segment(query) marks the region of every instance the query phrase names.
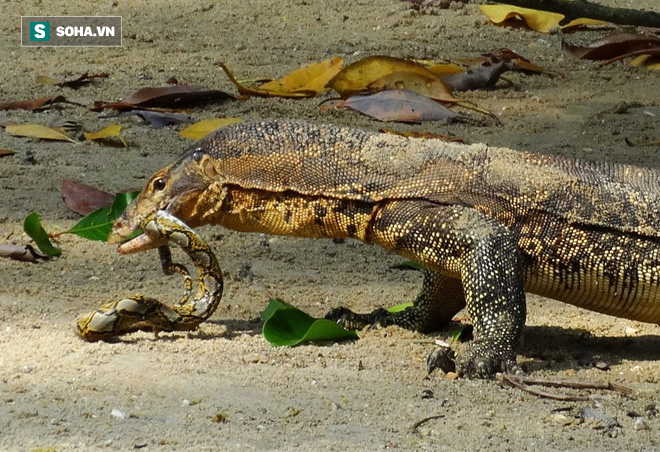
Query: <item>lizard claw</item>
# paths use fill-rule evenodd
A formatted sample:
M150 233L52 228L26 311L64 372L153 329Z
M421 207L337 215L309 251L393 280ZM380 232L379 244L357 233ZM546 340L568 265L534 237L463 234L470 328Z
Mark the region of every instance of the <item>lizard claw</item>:
M456 362L457 373L469 379L488 379L493 377L495 373L500 372L521 374L523 370L516 364L516 355L511 349L500 344L487 343L485 342L480 343L476 342L468 353L458 358Z
M368 314L358 314L345 307L341 307L333 309L326 314L324 318L333 321L350 330L361 330L367 327L376 327L387 326L386 321L390 314L386 309L379 308Z

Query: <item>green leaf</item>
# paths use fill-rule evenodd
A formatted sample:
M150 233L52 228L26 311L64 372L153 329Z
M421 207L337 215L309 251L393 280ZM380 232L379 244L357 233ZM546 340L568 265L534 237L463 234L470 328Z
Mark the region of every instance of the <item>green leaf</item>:
M36 213L32 213L26 217L24 221L24 231L33 239L40 251L49 256L57 256L61 255L61 250L58 248L52 245L47 232L46 232L41 224L39 215Z
M129 193L120 193L116 195L110 208L104 207L95 211L83 218L67 232L72 233L87 239L101 241L106 241L110 232L114 222L123 212L126 208L137 196L140 192L133 192Z
M261 315L264 320L263 331L264 338L274 346L294 346L303 342L333 340L354 339L358 337L356 332L347 330L333 321L325 319L316 319L280 299L273 299Z
M470 339L470 336L473 330L472 325L457 325L456 327L451 329L449 333L450 336L454 342L464 342Z
M403 303L387 308L387 310L391 313L396 313L404 310L408 308L409 307L413 306L413 302L405 302L407 303Z
M423 271L427 269L422 265L416 262L412 261L404 261L404 262L397 264L391 266L390 268L395 269L406 270L410 270Z

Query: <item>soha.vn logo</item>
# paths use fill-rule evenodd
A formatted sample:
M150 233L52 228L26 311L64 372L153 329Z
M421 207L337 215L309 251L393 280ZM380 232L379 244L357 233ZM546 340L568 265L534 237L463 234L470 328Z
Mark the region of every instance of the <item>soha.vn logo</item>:
M59 26L55 28L55 35L59 37L115 37L115 27L111 26L99 26L95 27L87 26ZM50 22L30 22L30 41L50 41Z

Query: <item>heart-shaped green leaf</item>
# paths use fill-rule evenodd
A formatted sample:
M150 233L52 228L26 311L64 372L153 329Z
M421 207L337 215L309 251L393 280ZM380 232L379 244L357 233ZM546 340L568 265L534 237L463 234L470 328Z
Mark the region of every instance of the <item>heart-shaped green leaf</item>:
M358 337L356 332L347 330L333 321L325 319L316 319L302 311L279 299L270 300L269 306L260 314L264 320L263 331L264 338L274 346L294 346L303 342L316 341L354 339Z
M36 213L32 213L26 217L24 221L24 230L34 241L40 251L49 256L57 256L61 255L61 250L58 248L52 245L47 232L46 232L41 224L39 215Z

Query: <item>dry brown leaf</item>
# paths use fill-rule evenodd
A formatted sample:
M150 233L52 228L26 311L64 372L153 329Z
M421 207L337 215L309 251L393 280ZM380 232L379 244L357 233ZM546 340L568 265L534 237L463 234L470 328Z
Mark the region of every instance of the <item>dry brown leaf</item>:
M122 102L106 103L95 102L94 106L89 108L92 111L99 111L105 109L125 110L136 109L173 108L180 108L208 102L218 101L222 101L235 97L230 94L219 90L212 90L194 85L173 85L173 86L141 88L129 96Z
M30 137L49 140L76 142L60 129L56 128L52 128L37 124L12 124L6 126L5 130L9 133L15 136L19 136Z
M294 92L290 92L271 90L266 90L259 88L248 87L239 82L229 70L224 63L218 61L218 64L223 70L232 83L235 85L239 93L246 96L269 97L300 98L314 97L317 93L312 90L303 90Z
M82 215L87 215L102 207L107 207L111 205L114 199L114 195L104 191L95 188L85 184L70 180L63 180L61 191L64 201L71 210Z
M291 93L313 91L318 94L327 91L326 85L343 67L344 61L342 57L336 56L329 59L302 67L277 80L275 80L265 83L258 87L258 91L263 91L277 93Z
M607 36L596 40L592 42L587 46L575 46L562 40L562 50L567 55L577 59L603 60L607 60L636 51L644 49L651 49L660 47L660 38L658 37L627 33L620 33Z
M451 95L451 89L441 80L435 76L432 78L422 74L407 72L395 72L382 77L369 84L367 88L372 92L379 91L401 89L412 91L432 99L443 102L452 103L459 101Z
M0 257L8 258L20 261L36 263L40 260L44 260L48 258L40 254L30 245L17 245L4 243L0 243Z
M483 66L472 69L462 73L452 74L442 77L443 81L454 91L462 91L473 90L491 87L495 85L502 73L512 68L514 63L507 61L501 61L497 63L487 66Z
M558 25L566 17L562 14L508 5L480 5L479 8L493 23L500 24L523 21L530 29L544 33L548 33L552 30L558 28L563 29L587 25L604 25L609 24L606 22L584 18L574 20L563 26Z
M349 108L376 119L385 122L391 121L419 123L444 120L449 121L463 118L459 114L424 96L411 91L401 90L389 90L370 95L355 95L338 104L336 108Z
M354 94L366 92L370 84L383 77L390 74L400 72L405 72L417 74L425 76L431 79L439 79L436 75L428 69L412 61L388 56L369 56L346 67L328 82L328 86L338 92L342 98L346 98Z
M0 149L0 157L5 157L13 155L17 154L16 153L15 151L8 149Z
M199 140L214 131L218 129L235 123L242 122L243 118L213 118L211 119L203 120L193 124L183 129L179 133L179 137L195 140Z
M19 109L32 111L45 109L56 103L63 102L67 102L63 96L48 96L31 100L8 102L0 103L0 111L5 110L12 110Z

